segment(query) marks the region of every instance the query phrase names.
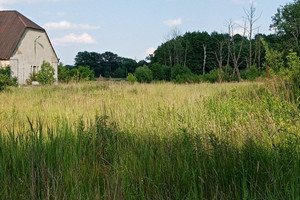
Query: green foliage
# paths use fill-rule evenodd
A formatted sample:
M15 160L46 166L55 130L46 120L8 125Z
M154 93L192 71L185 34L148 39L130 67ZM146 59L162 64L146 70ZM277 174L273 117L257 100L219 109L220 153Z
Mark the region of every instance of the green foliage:
M2 68L0 65L0 91L4 89L5 87L10 86L17 86L18 82L17 84L17 79L16 77L12 77L11 74L12 74L11 69L9 66Z
M80 82L81 81L88 81L95 80L94 71L92 70L87 66L81 66L70 68L64 67L61 63L58 67L58 75L59 81L67 83L70 81Z
M292 50L290 50L289 54L286 56L287 60L287 68L281 68L280 70L280 74L284 77L293 82L296 81L297 78L299 82L300 73L299 75L300 69L300 57L296 55L298 54Z
M126 80L132 84L134 84L137 80L137 79L133 74L129 73L126 79Z
M78 68L76 68L76 72L75 73L76 80L81 81L86 81L95 80L95 78L93 70L90 70L89 66L78 66Z
M181 76L191 76L192 74L191 70L188 67L179 65L180 64L178 64L174 65L171 69L171 78L172 80L176 80L176 77L178 77L178 75Z
M124 78L126 77L126 73L134 73L135 69L143 62L141 62L138 64L135 60L118 56L118 55L111 52L98 53L96 52L89 52L85 51L83 52L78 52L78 53L75 58L75 65L76 67L83 66L89 66L91 70L93 70L96 78L100 76L105 77L109 77Z
M149 67L153 74L153 79L156 80L166 80L164 81L170 80L171 74L171 69L170 67L165 65L161 65L158 63L154 63L149 66L151 67Z
M30 77L29 78L31 84L33 81L37 81L37 75L39 75L35 72L31 72L33 73L30 73Z
M153 76L152 71L148 68L150 67L144 66L140 67L139 67L135 70L134 75L137 79L138 82L145 83L149 83L153 80Z
M61 82L68 83L72 78L70 69L69 69L62 65L64 64L60 63L58 66L58 80Z
M251 66L250 68L245 70L242 72L241 73L242 78L248 80L253 81L260 76L261 76L261 74L257 67L255 66Z
M222 67L224 68L220 71L219 69L214 69L209 72L209 73L202 75L200 75L200 79L206 82L214 83L217 82L223 82L236 81L238 80L237 76L233 77L232 77L228 74L231 72L232 74L232 68L227 66L228 67ZM227 74L225 71L226 69L228 72Z
M55 75L55 71L53 67L53 66L50 65L50 63L44 61L42 65L41 66L41 70L38 71L37 76L37 78L36 76L38 82L43 85L48 85L46 84L50 85L54 83L55 82L54 73Z
M299 27L300 21L300 1L298 0L294 0L294 2L290 3L288 3L282 7L278 8L277 12L272 18L273 24L269 27L277 29L276 30L277 36L283 40L283 44L282 47L286 47L284 48L288 51L291 47L292 48L296 50L296 52L300 53L300 25ZM282 51L285 49L280 49Z
M261 39L261 41L266 51L265 60L265 61L263 64L263 65L267 71L267 73L269 69L270 71L270 72L274 74L279 72L282 67L283 69L284 65L283 54L271 48L270 49L268 43L263 39Z
M282 68L280 72L280 73L286 81L288 81L289 84L291 84L293 92L299 108L300 108L300 57L296 55L298 54L297 53L290 50L289 54L287 56L287 63L288 67L286 68Z
M113 77L116 78L122 78L126 76L126 69L119 67L118 67L113 74Z

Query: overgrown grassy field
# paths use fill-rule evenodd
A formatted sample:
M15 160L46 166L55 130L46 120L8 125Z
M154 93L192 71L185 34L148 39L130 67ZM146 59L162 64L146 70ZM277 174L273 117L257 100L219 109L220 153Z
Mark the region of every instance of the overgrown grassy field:
M130 85L126 83L95 82L44 87L12 88L0 93L0 199L300 199L300 131L299 111L292 100L288 101L270 83L264 82L248 83L204 84L179 85L168 83Z

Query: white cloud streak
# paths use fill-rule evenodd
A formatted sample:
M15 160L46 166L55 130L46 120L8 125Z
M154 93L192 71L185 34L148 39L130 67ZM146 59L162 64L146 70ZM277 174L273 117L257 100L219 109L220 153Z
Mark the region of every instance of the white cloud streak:
M244 3L244 0L232 0L234 3L239 4Z
M63 46L68 46L66 45L74 43L77 44L93 44L97 42L89 35L90 34L84 33L80 35L77 35L73 33L70 34L65 36L61 38L54 38L52 41L54 45Z
M157 50L153 47L150 47L146 50L147 56L152 55L153 55L155 50Z
M234 27L233 32L234 35L237 34L243 35L245 31L245 27L246 29L248 28L246 27L245 26L245 21L241 20L234 20L233 23Z
M170 27L175 26L182 24L182 19L180 18L177 19L169 20L164 21L164 24Z
M61 21L59 22L49 22L43 25L43 27L47 30L62 30L60 29L69 30L96 30L101 28L98 26L93 26L86 24L73 24L67 21Z

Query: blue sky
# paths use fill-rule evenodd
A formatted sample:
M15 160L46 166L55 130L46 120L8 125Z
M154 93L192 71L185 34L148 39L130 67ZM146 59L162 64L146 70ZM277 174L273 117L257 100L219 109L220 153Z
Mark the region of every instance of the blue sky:
M245 16L244 10L249 8L250 0L139 0L0 0L0 10L16 10L29 18L39 25L46 29L51 41L58 56L63 64L73 64L76 54L80 51L93 51L101 53L108 51L118 54L119 56L142 60L162 43L166 41L172 31L176 28L183 34L188 31L206 31L210 33L214 31L225 33L227 31L226 24L230 19L237 24L242 24ZM260 32L268 34L271 21L271 16L275 14L280 5L284 5L293 0L254 0L252 2L256 9L256 16L260 17L254 26L259 28ZM236 26L236 32L239 32L239 26Z

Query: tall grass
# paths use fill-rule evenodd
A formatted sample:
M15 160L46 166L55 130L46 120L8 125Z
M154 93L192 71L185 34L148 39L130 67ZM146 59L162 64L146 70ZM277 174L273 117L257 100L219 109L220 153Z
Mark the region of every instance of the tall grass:
M100 83L31 88L13 89L0 94L0 199L300 199L300 154L299 111L292 102L288 102L273 93L262 83L179 85L169 84L137 85L128 85L121 83Z

